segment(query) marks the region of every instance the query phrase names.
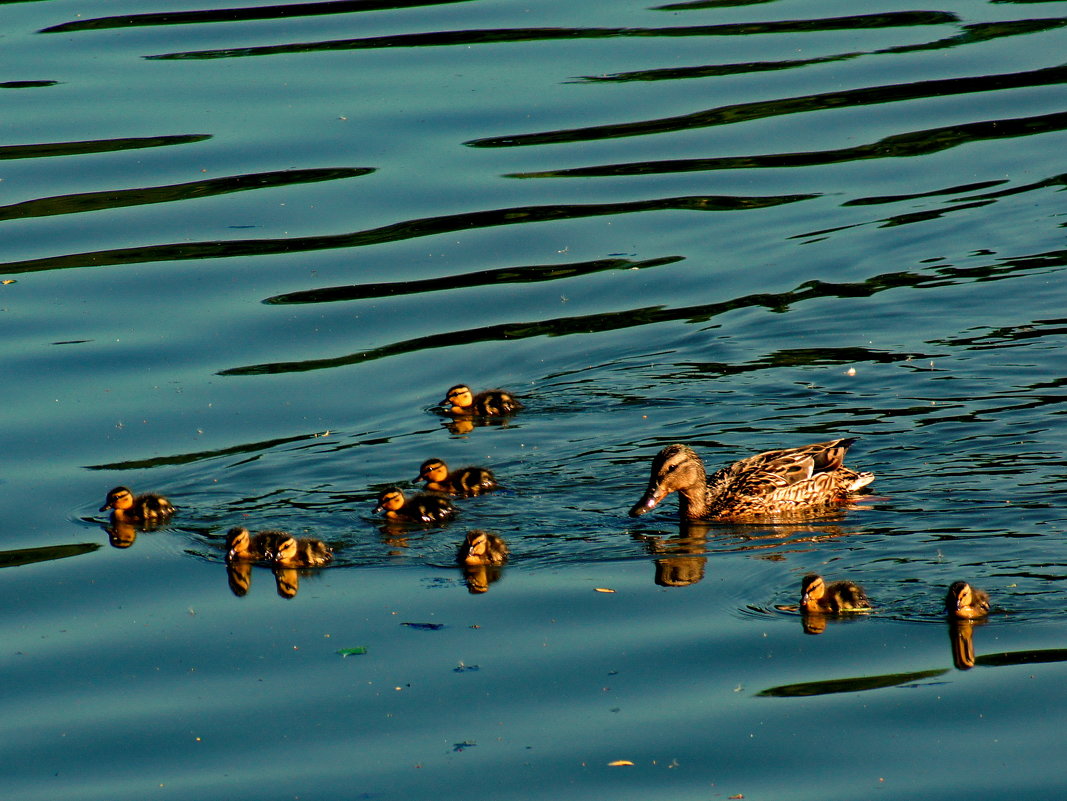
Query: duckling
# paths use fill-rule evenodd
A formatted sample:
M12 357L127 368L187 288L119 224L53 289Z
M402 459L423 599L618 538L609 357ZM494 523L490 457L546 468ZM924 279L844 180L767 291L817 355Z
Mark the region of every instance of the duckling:
M105 502L98 511L113 510L111 516L113 520L131 523L157 523L163 521L175 513L175 508L167 498L154 493L147 493L136 496L126 486L120 486L108 491Z
M457 549L456 560L459 565L478 566L484 565L495 566L501 566L507 562L510 554L509 548L506 542L498 536L481 530L471 530Z
M401 489L391 488L380 493L374 513L384 512L387 519L427 523L437 523L446 521L454 516L455 510L449 499L436 495L418 494L406 499Z
M333 557L331 549L324 543L318 539L288 537L279 544L274 554L274 561L276 565L289 568L302 567L320 567L329 563Z
M956 581L949 587L945 601L946 612L950 616L965 619L974 619L986 616L989 612L990 607L988 593L972 587L965 581Z
M682 518L691 520L714 519L718 520L804 514L843 500L872 482L875 476L870 472L859 473L843 466L845 454L856 438L843 438L794 448L774 450L752 456L720 469L708 479L703 462L690 447L680 444L672 444L662 449L653 461L648 488L638 503L630 509L630 516L646 514L672 492L679 492L679 513Z
M243 561L264 561L269 562L274 561L281 545L288 539L292 539L288 533L282 531L272 530L263 531L252 535L246 527L235 527L228 530L226 542L227 551L226 562Z
M828 584L818 574L807 574L802 580L801 610L805 612L824 613L833 613L867 611L871 610L871 604L864 590L861 586L850 581L839 581Z
M458 384L449 389L443 403L451 406L445 410L446 414L456 417L480 416L485 417L501 417L510 415L523 409L523 404L507 391L495 389L473 394L469 387L463 384Z
M492 472L486 468L476 467L464 467L450 472L446 464L441 459L431 458L422 463L417 481L425 481L427 490L463 496L472 496L495 489L498 485Z

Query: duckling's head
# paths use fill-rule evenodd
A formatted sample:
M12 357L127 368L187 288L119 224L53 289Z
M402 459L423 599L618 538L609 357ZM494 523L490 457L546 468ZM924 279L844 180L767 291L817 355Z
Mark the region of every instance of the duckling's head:
M122 485L109 491L106 497L105 504L100 507L99 511L104 511L110 508L120 511L124 511L132 508L134 501L134 497L131 491Z
M298 549L298 544L295 538L288 537L278 543L273 554L274 560L281 563L291 562L296 556Z
M463 384L457 384L449 389L446 395L444 403L449 404L454 407L465 408L469 406L473 403L473 394L469 387Z
M814 604L824 596L826 590L825 583L821 576L814 574L807 574L802 578L801 595L801 607L806 608L810 605Z
M396 511L402 508L405 503L405 498L402 492L396 488L390 488L380 493L374 513Z
M227 561L237 560L247 556L250 550L250 534L247 528L239 527L234 527L229 530L227 534L226 544L227 550Z
M983 616L988 610L988 597L983 591L973 589L967 582L957 581L950 586L945 599L945 607L948 614L963 617L973 618Z
M691 448L680 444L673 444L662 449L653 460L648 488L640 500L629 510L629 515L634 517L642 515L652 510L670 493L680 490L696 489L701 492L705 491L706 474L702 461Z
M441 482L447 479L448 475L448 469L446 464L439 459L431 458L422 463L419 473L416 481Z
M471 565L488 565L490 544L487 532L480 530L472 530L467 533L465 541L460 548L460 555L464 564Z

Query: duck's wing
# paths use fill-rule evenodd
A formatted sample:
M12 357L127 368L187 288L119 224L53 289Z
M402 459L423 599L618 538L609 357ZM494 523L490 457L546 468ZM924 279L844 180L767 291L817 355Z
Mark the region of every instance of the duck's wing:
M793 465L811 464L812 472L829 472L841 467L848 449L858 438L853 437L839 439L790 448L772 450L748 457L730 466L729 471L735 474L757 469L774 470L788 470Z

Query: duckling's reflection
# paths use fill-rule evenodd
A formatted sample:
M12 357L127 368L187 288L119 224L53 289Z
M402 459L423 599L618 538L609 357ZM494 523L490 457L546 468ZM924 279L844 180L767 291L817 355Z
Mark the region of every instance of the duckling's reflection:
M250 562L236 561L227 564L227 577L230 590L236 597L244 597L249 592L252 579L254 565ZM311 573L293 568L276 566L271 569L275 580L277 593L283 599L293 599L299 591L300 577L301 572Z
M457 548L456 561L463 571L468 590L473 595L487 592L490 584L499 580L502 575L502 568L507 562L510 556L510 549L505 541L497 535L481 530L471 530Z
M973 630L976 625L983 625L986 621L980 620L953 619L949 619L948 629L954 666L960 671L972 669L976 662L973 641Z
M103 527L108 536L110 546L120 549L130 548L137 539L137 528L132 524L125 522L112 520L109 525Z

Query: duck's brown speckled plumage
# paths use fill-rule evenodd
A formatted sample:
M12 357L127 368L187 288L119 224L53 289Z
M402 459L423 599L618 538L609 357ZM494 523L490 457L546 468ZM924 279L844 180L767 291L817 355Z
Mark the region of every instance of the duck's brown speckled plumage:
M852 581L838 581L827 584L818 574L807 574L802 580L800 609L806 612L836 614L846 612L860 612L871 610L871 604L863 588Z
M455 515L455 509L448 499L439 495L422 493L407 497L398 488L390 488L380 493L375 513L384 513L385 517L391 520L405 521L421 523L437 523L447 521Z
M456 560L458 564L474 566L478 565L501 566L508 561L510 553L507 543L497 535L480 530L471 530L457 549Z
M475 394L465 384L457 384L449 389L443 402L446 407L445 413L455 417L506 417L521 410L525 407L508 391L497 389L488 390Z
M226 543L227 553L226 562L242 561L247 562L273 562L281 545L287 540L292 539L287 532L275 530L269 530L258 532L253 535L246 527L235 527L228 530Z
M321 567L332 561L333 554L330 548L320 540L312 538L298 538L289 537L278 545L274 558L275 564L281 567Z
M984 617L989 613L990 608L989 597L987 593L974 587L963 581L957 581L950 586L946 595L945 604L946 613L951 617L966 619L974 619Z
M426 481L426 490L461 496L473 496L496 489L498 485L492 472L486 468L470 466L449 471L448 466L441 459L431 458L422 463L417 481Z
M874 480L873 474L856 472L843 465L844 456L855 438L844 438L793 448L774 450L752 456L720 469L708 477L702 460L690 447L676 443L663 448L653 461L648 489L641 500L630 509L630 516L638 516L651 510L671 492L679 492L680 517L691 520L761 518L808 514L845 499Z
M146 493L135 496L127 487L118 486L108 492L104 503L98 511L112 510L112 518L117 521L129 523L156 523L164 521L173 515L176 510L169 500L163 496L155 493Z

